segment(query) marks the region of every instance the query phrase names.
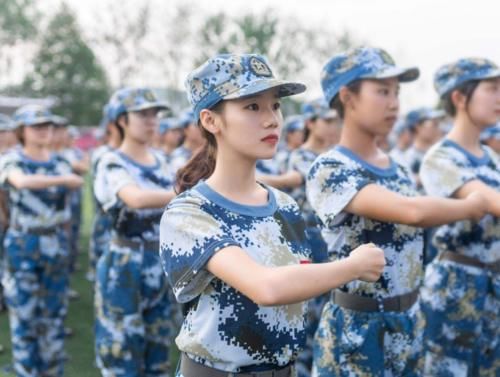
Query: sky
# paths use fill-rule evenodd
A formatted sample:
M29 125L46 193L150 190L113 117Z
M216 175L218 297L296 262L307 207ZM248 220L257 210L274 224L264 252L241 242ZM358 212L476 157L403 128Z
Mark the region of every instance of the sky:
M317 25L322 24L333 33L347 30L353 34L356 39L372 46L384 48L395 60L398 66L418 66L421 71L421 77L417 82L401 85L401 109L406 110L412 107L436 104L437 97L433 89L432 78L435 71L442 65L462 57L474 56L488 58L500 65L500 1L492 0L334 0L285 0L281 1L259 0L195 0L190 1L199 13L211 14L222 11L230 15L237 15L250 11L258 12L272 7L279 13L296 17L306 24ZM65 0L76 12L83 27L92 20L96 12L105 8L106 0ZM308 89L307 98L320 97L319 72L310 75L319 79L306 82ZM60 0L42 0L48 7ZM184 0L160 0L174 5Z

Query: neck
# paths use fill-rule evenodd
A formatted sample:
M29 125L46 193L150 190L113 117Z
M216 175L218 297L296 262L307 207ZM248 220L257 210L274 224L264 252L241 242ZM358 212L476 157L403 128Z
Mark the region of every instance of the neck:
M46 146L38 144L28 144L23 147L23 153L30 158L35 160L46 161L50 159L50 152L48 148Z
M215 169L212 175L206 181L212 188L222 195L229 198L239 198L235 201L242 201L241 198L252 196L257 186L255 175L255 160L245 158L240 154L236 152L232 153L226 150L224 154L219 150L217 154L217 160ZM226 173L231 172L231 174Z
M148 143L143 143L137 142L137 141L127 137L125 137L119 149L123 153L135 160L144 162L144 160L147 160L149 155L148 148Z
M470 117L463 114L460 114L456 116L452 129L447 136L447 138L455 142L467 150L472 152L481 150L480 143L480 137L481 129L471 121Z
M339 145L346 147L365 160L371 159L379 153L379 149L377 145L375 136L365 131L357 124L347 119L344 122L344 127L341 134Z
M430 143L424 140L416 139L415 138L414 144L414 148L418 150L418 151L425 152L431 147L433 143Z

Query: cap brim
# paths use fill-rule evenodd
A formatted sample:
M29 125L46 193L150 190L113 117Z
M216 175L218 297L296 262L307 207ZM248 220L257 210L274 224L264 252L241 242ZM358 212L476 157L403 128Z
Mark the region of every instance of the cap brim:
M170 109L166 103L158 101L159 102L148 102L137 106L133 106L129 108L127 108L127 111L139 111L153 108L157 108L163 110L170 110Z
M18 122L17 126L18 125L19 126L23 125L27 127L41 124L48 123L55 124L54 119L51 117L42 117L38 118L35 118L32 122L26 123L28 122Z
M222 99L226 100L242 98L251 96L272 89L278 89L278 97L285 97L294 95L302 93L306 90L306 86L304 84L285 81L273 79L264 79L251 82L246 86L224 96Z
M398 78L400 82L409 82L414 81L418 79L420 75L419 69L415 67L405 68L395 67L391 67L375 75L371 75L370 77L363 77L366 78L382 79L391 78Z

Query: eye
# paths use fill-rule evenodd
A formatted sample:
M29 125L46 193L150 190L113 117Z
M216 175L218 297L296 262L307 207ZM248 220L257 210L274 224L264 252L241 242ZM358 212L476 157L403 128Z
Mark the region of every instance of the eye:
M253 111L258 111L259 109L259 108L258 104L254 103L250 104L246 106L245 105L245 109L247 109Z
M389 94L389 90L386 88L380 88L378 91L379 93L383 95L387 95Z
M276 102L273 106L274 111L275 110L279 110L281 108L281 104L280 102Z

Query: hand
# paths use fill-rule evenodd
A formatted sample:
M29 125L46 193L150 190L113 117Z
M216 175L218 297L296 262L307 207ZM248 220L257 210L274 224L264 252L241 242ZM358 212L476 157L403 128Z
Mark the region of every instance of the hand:
M365 244L358 247L352 251L348 258L352 263L354 270L355 268L357 279L369 282L374 282L378 280L383 272L386 263L383 250L377 247L372 243Z
M474 221L478 221L486 215L488 207L488 204L484 196L478 192L471 192L464 200L466 203L470 219Z
M84 182L83 178L75 174L71 174L64 176L64 186L68 187L70 189L76 189L82 186Z

